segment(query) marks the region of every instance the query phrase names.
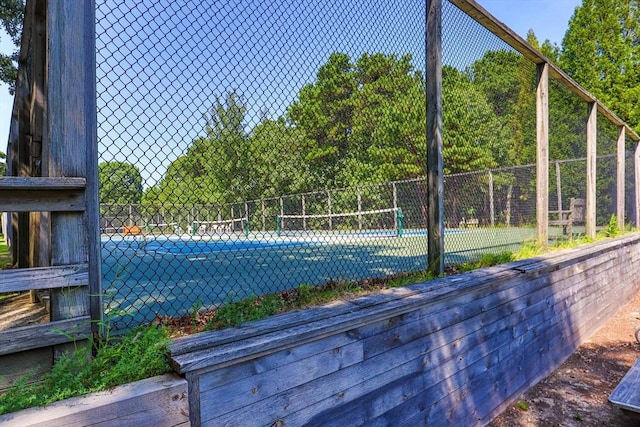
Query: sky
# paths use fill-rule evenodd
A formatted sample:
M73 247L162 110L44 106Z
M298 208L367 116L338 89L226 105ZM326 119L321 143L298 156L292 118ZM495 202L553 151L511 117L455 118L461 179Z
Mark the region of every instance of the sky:
M483 6L487 11L524 38L529 29L533 29L539 41L549 40L555 44L560 45L568 24L568 22L576 7L581 4L581 0L478 0L479 4ZM5 84L0 83L0 151L6 152L11 112L13 100ZM6 34L0 34L0 51L5 53L10 51L12 47ZM113 113L110 117L116 117ZM172 140L166 143L174 143ZM153 165L158 168L161 165Z

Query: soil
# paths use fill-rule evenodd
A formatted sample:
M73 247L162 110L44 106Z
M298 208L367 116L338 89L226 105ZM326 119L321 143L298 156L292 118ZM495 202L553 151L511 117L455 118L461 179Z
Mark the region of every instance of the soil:
M633 414L628 415L608 401L608 397L623 377L640 356L640 345L634 337L636 327L640 325L640 292L587 341L582 345L555 371L513 402L507 409L490 423L490 427L537 426L560 426L564 427L581 426L616 426L623 427L640 426L640 419L634 419Z

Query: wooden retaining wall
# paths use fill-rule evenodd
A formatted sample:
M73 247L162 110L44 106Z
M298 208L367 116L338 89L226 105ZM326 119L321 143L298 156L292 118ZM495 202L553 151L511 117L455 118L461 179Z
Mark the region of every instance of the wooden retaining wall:
M171 348L174 367L188 380L190 413L192 425L243 426L356 425L485 425L519 395L549 374L640 289L640 233L628 236L540 257L458 275L334 304L279 315L238 328L205 333L175 340Z
M189 425L187 397L187 383L182 379L170 373L119 386L109 390L71 398L42 407L36 407L0 416L0 425L27 427L61 426L70 427L126 426L147 427L173 427Z

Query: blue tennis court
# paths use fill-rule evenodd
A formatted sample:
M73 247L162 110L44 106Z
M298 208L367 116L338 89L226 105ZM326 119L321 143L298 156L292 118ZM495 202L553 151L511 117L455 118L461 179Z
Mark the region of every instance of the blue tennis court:
M137 237L103 236L102 247L103 259L102 272L107 312L112 311L114 329L123 329L131 325L151 322L157 316L176 316L185 314L193 307L210 307L251 296L295 288L302 284L319 285L332 281L367 279L426 269L426 234L425 230L407 230L402 237L386 232L313 234L297 233L279 236L275 233L259 233L246 236L240 233L213 237L184 235L180 236ZM523 242L523 229L504 229L448 230L444 237L447 250L447 262L458 262L472 257L493 247L499 250L511 249Z

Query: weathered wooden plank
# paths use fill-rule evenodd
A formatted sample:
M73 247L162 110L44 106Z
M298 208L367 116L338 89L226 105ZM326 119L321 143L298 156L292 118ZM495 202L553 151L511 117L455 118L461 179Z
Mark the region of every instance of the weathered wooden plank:
M15 384L28 373L33 376L34 381L41 378L46 373L50 372L53 362L52 349L41 348L41 349L28 350L23 352L0 356L0 393L4 391Z
M70 192L77 191L83 191L86 187L86 179L82 177L35 177L13 176L4 176L0 178L0 190L5 191L35 191L33 190Z
M201 405L200 398L200 390L199 383L200 375L195 375L192 373L188 373L185 377L188 383L189 416L191 425L195 426L202 425L206 425L203 421L201 416L200 409Z
M189 347L188 343L185 339L186 346L182 346L183 350L177 354L173 356L177 368L184 372L193 369L204 369L207 365L204 359L215 360L218 364L221 360L221 354L217 352L217 356L209 351L205 351L190 353L188 356L182 357L184 349ZM330 323L335 327L347 328L351 326L351 320L357 318L365 324L361 314L348 311L347 313L332 317L326 317L322 320L332 319ZM227 341L226 343L218 346L218 351L221 351L227 352L222 359L230 360L231 355L234 351L239 358L242 353L250 353L248 349L234 348L233 341ZM270 335L267 337L251 336L239 337L244 340L242 345L253 345L251 341L257 345L261 342L267 342L274 345L279 339L276 335ZM423 303L422 298L432 301L437 297L438 291L434 294L409 294L414 308ZM327 333L321 326L313 325L312 319L307 319L308 321L295 326L304 328L305 324L312 328L319 328L315 330L323 330L323 333ZM408 312L412 310L403 300L396 303L400 306L401 312ZM440 295L451 293L451 289L442 288ZM286 322L287 314L279 318L279 322ZM389 316L401 314L386 310ZM545 268L549 268L549 262L541 263ZM375 298L375 296L361 299L364 300ZM385 316L380 313L373 313L377 316ZM352 302L356 305L360 300ZM385 309L390 309L390 307L385 307L381 305ZM516 277L512 273L510 277ZM312 334L311 329L307 331ZM209 344L213 343L215 341L210 341ZM373 322L372 318L368 319Z
M441 281L388 290L379 294L361 298L339 305L336 313L324 306L306 313L302 311L295 313L287 313L264 320L260 324L267 332L260 333L260 329L249 326L226 331L203 333L193 337L186 337L173 343L170 348L176 368L183 372L207 366L205 359L211 358L211 351L201 351L213 346L227 350L232 347L234 342L241 342L243 346L249 344L251 340L261 340L261 336L268 336L266 340L274 345L278 333L282 333L282 325L287 325L289 331L308 328L310 324L319 323L332 324L345 330L352 329L356 326L347 323L359 318L362 325L367 323L359 312L366 309L370 322L374 322L378 318L386 318L412 311L417 307L449 294L463 286L481 290L483 286L495 286L517 276L518 272L499 269L494 276L489 272L482 274L471 272L449 281L449 285L443 286ZM216 357L216 364L221 361ZM188 352L189 356L181 357ZM290 324L288 319L294 319ZM203 360L197 361L201 356Z
M0 331L0 355L5 355L22 351L54 345L62 344L84 339L90 335L90 320L88 316L84 316L71 319L53 321L51 322L10 329L5 331Z
M588 103L588 113L586 131L587 159L586 166L586 204L585 208L586 236L594 239L596 235L596 202L597 198L596 175L597 171L596 167L597 149L597 106L593 103Z
M287 411L299 409L298 401L309 403L325 395L325 393L345 395L339 400L344 400L344 396L354 397L357 388L364 392L374 390L380 385L379 381L386 377L389 382L399 377L399 372L394 371L394 366L400 365L405 366L406 358L413 359L417 358L417 369L429 369L436 366L440 367L444 360L453 360L455 364L464 364L475 357L479 357L480 349L496 345L510 337L510 329L504 324L501 328L501 337L481 323L472 319L466 323L473 327L475 332L468 331L460 333L458 325L431 334L423 340L414 340L406 344L398 341L395 348L367 360L359 368L354 368L353 373L348 369L341 371L339 378L333 379L331 385L325 383L313 385L309 384L309 391L313 396L302 395L299 387L294 397L283 400L275 400L260 404L260 408L250 407L246 411L272 411L279 407L286 407ZM232 419L240 419L240 413L235 413L231 416L215 420L223 425ZM375 381L377 385L366 384L350 387L356 378L361 381L368 380ZM295 425L302 424L304 420L297 418L285 420ZM362 336L361 332L355 331L348 335ZM494 318L498 323L504 323L506 319ZM518 322L517 316L513 316L512 322ZM325 403L329 409L334 404ZM316 390L322 390L322 394L318 395ZM415 374L415 370L404 374ZM441 371L432 374L439 375ZM438 351L439 346L443 351Z
M429 231L427 238L427 268L435 277L444 273L444 203L443 134L442 87L442 0L427 0L425 46L427 55L426 62L426 70L429 77L426 84L427 114L427 144L426 163L427 185L427 227Z
M120 425L151 426L175 426L187 423L189 419L189 410L187 402L187 384L185 380L174 375L164 375L116 387L112 390L76 397L52 404L42 408L35 408L11 414L0 416L0 424L27 426L41 426L62 425L70 427Z
M88 282L88 268L87 264L78 264L53 267L41 267L22 269L0 270L0 293L4 293L31 290L36 290L56 288L82 286L86 286Z
M537 229L537 241L540 246L546 247L548 243L548 204L549 196L548 192L549 160L549 95L548 86L549 66L547 61L537 65L536 117L536 139L537 143L536 156L536 207Z
M362 343L353 343L343 347L333 348L309 358L288 364L285 369L275 369L233 382L225 384L210 382L207 374L200 377L200 412L203 420L208 420L273 396L309 382L316 378L322 377L338 371L346 367L362 362Z
M93 164L96 154L90 151L96 149L95 40L95 0L89 0L79 3L57 2L47 2L48 65L47 70L47 107L48 117L46 133L50 146L48 167L49 177L84 177L87 181L87 191L86 200L93 202L95 194L88 194L89 188L95 190L92 176L98 164ZM96 223L89 223L88 212L61 212L51 214L51 265L89 263L90 270L99 269L99 260L95 259L95 252L89 259L89 247L95 250L96 242L89 243L89 228L96 228ZM71 316L92 315L94 333L101 323L103 311L89 313L89 298L98 299L90 306L95 307L101 304L102 293L97 283L90 283L91 297L87 287L72 288L63 294L55 289L51 293L51 316L54 321ZM96 270L90 273L90 280L95 279Z
M634 152L634 184L635 192L634 190L635 198L635 225L637 228L640 224L640 144L636 144Z
M572 255L581 259L582 265L572 265L563 254L555 256L562 261L554 266L554 258L513 265L527 269L528 274L499 270L499 277L512 279L495 283L479 272L443 281L451 283L444 294L423 284L400 296L369 297L347 305L354 311L342 311L339 320L354 319L349 316L376 312L375 325L352 322L351 329L340 332L350 338L366 342L363 363L349 366L327 375L314 377L300 385L247 404L236 402L238 408L220 417L213 407L202 420L211 425L252 425L281 421L291 425L303 424L316 414L338 408L344 403L362 401L374 395L380 399L365 412L367 417L377 416L388 402L389 412L395 403L391 396L410 395L421 391L392 381L403 378L456 383L458 388L430 386L429 397L439 389L444 395L478 393L475 385L494 386L493 372L501 372L497 380L513 379L513 386L497 388L498 396L509 396L509 391L518 390L535 378L523 374L522 367L534 366L542 360L553 363L591 334L625 298L625 293L638 287L620 285L623 292L617 293L610 283L633 279L632 264L619 262L636 254L618 244L604 243L611 252L577 251ZM254 360L245 353L241 357L224 360L233 343L228 341L230 347L221 351L223 363L202 369L220 382L233 381L233 375L222 373L234 363L241 362L228 371L241 373L248 387L252 372L262 372L259 376L276 374L270 352L256 352ZM497 397L475 395L474 400L483 406L466 413L478 417L489 412L497 403ZM330 321L337 321L330 316L324 319L327 330L315 336L317 342L305 341L307 346L318 348L332 337ZM384 305L414 304L411 311L385 311ZM280 354L297 350L286 338ZM535 262L549 273L544 275L529 268ZM437 309L431 324L426 321L428 309ZM624 241L637 246L638 236ZM414 330L422 328L428 329L423 337ZM211 391L217 386L210 382L204 388ZM279 370L285 372L289 364L277 365ZM387 348L387 352L375 350L376 345ZM200 385L194 372L189 377ZM270 385L277 387L280 380L276 378ZM256 412L261 414L260 420L255 419ZM472 294L476 299L464 300ZM309 330L300 329L303 336ZM296 358L304 360L302 352ZM277 323L284 325L283 317ZM595 253L597 259L588 258Z
M610 395L608 399L610 402L619 407L627 410L640 413L640 357L628 371Z
M427 304L433 300L433 294L447 294L452 289L438 289L421 294L416 294L400 300L393 300L389 303L370 306L365 310L351 312L341 315L264 334L245 338L240 342L231 342L217 346L215 353L209 349L172 356L173 365L180 373L206 368L213 365L220 367L240 362L245 359L257 356L254 349L259 348L266 353L275 349L279 350L350 330L363 325L410 312L421 306ZM510 276L515 277L518 273L512 272Z
M625 226L625 195L626 193L625 188L626 184L625 177L626 167L625 163L626 157L626 150L624 126L618 126L618 130L616 151L617 155L616 166L616 207L617 225L620 230L624 230Z
M257 359L251 360L235 365L205 373L199 372L198 375L206 375L207 380L203 382L201 389L205 391L216 386L214 384L226 384L245 379L272 370L286 371L288 365L308 359L324 353L329 349L340 348L355 343L359 338L348 332L328 337L322 340L315 341L289 349L269 354Z

